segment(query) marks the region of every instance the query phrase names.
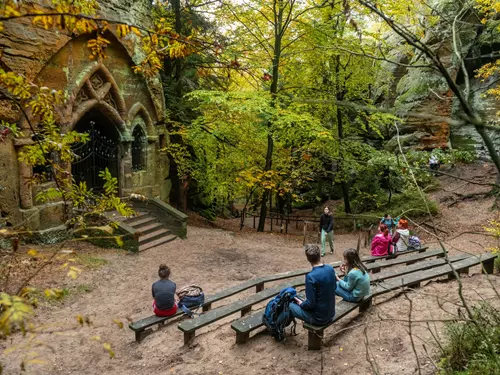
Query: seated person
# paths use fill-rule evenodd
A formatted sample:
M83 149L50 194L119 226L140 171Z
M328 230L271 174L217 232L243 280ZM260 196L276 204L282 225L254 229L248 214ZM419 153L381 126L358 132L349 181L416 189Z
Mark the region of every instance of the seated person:
M160 264L158 274L161 279L152 284L152 294L154 299L153 303L153 307L155 315L161 317L166 317L174 315L177 311L177 306L176 285L173 281L169 280L170 272L169 267L164 264Z
M370 278L367 270L363 263L362 263L356 250L351 248L344 251L344 263L339 269L346 274L343 280L336 275L337 283L336 294L349 302L358 302L364 297L370 295Z
M410 234L408 227L408 220L401 219L398 223L395 233L391 241L395 244L397 253L398 252L403 252L408 250L408 246Z
M319 246L311 244L305 245L305 255L312 267L312 271L307 274L305 279L306 295L306 300L302 301L296 297L295 302L290 304L290 310L293 316L310 324L317 325L324 325L330 322L333 318L335 314L335 299L336 279L335 272L332 266L321 263L321 252Z
M371 245L371 254L374 256L383 256L388 255L388 251L392 240L388 227L384 224L380 224L379 229L379 233L374 236Z

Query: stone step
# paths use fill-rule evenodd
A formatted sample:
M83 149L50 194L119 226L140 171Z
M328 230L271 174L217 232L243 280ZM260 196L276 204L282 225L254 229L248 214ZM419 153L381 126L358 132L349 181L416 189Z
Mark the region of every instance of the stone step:
M132 219L128 219L132 221L125 221L125 224L131 225L134 229L138 229L149 225L156 222L156 218L153 217L149 215L142 215L140 216Z
M170 233L170 235L168 236L159 238L154 241L150 242L147 243L139 246L139 252L141 252L166 243L173 241L178 237Z
M139 236L139 247L144 244L151 242L159 238L167 236L171 234L171 231L163 227L159 229L144 235Z
M141 238L145 235L160 229L164 228L163 224L157 221L155 221L153 222L148 224L140 227L141 228L136 228L139 230L141 234Z

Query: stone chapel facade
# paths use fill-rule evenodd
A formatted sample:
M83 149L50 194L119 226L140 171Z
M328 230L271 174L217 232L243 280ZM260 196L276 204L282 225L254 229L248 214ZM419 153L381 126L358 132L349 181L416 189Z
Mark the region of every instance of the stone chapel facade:
M160 76L147 78L133 72L133 66L141 61L141 52L136 35L132 33L121 39L109 31L103 36L111 42L106 51L107 58L100 62L89 59L88 40L95 36L86 35L74 37L55 29L46 30L32 26L30 19L18 19L4 23L4 31L0 33L0 47L3 51L2 69L23 74L38 85L66 92L68 98L65 104L58 109L57 120L62 132L73 130L90 133L90 141L81 145L75 145L74 152L78 157L71 167L72 176L77 181L85 180L90 187L98 189L102 183L97 175L99 171L107 167L118 180L120 196L126 197L133 193L168 200L170 189L168 156L159 150L167 145L168 137L164 123L165 105ZM14 105L0 100L0 119L17 123L24 133L23 137L0 142L0 227L23 226L32 230L41 230L55 227L62 224L63 202L41 204L35 200L37 192L55 183L50 181L42 186L31 186L27 182L34 172L31 167L18 161L18 155L24 146L33 142L28 125ZM107 18L144 26L150 25L151 0L100 0L100 13Z

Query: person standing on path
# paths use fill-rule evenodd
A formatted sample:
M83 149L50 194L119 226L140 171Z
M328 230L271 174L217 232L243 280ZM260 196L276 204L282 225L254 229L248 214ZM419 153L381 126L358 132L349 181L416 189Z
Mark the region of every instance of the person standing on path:
M329 242L330 250L330 254L333 254L334 250L333 239L333 215L328 207L324 207L324 212L320 218L320 228L322 249L321 256L325 257L326 252L325 251L325 244L327 237Z

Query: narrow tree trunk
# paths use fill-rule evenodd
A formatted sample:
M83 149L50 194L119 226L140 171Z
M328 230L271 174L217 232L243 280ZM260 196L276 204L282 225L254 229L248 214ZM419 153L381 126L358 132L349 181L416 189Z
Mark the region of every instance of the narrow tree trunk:
M281 52L282 28L283 20L283 5L280 1L278 12L275 16L275 21L274 46L273 69L272 81L270 91L272 98L272 106L275 107L277 98L279 74L279 67ZM268 122L268 141L265 167L264 171L266 172L272 169L272 161L274 142L272 136L272 122ZM270 191L266 189L264 192L261 203L261 210L259 220L258 231L263 232L264 230L267 211L266 205L270 195Z

